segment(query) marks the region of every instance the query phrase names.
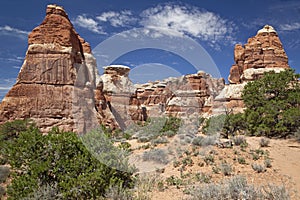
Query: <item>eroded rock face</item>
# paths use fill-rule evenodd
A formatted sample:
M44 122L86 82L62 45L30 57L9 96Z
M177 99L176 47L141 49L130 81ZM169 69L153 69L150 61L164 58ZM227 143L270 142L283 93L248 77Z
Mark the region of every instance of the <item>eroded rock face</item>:
M200 71L196 74L191 74L175 78L169 78L164 80L134 85L128 77L130 71L130 67L119 65L104 66L104 73L100 78L96 65L96 61L87 42L77 34L62 7L50 5L47 8L47 14L42 24L34 29L29 35L26 57L18 76L16 83L5 97L0 105L0 123L10 120L29 118L34 120L44 133L55 126L66 131L74 131L80 133L84 133L101 124L105 125L113 130L118 128L125 129L134 121L145 121L149 117L173 116L183 118L206 116L228 112L242 112L244 107L241 94L246 83L260 77L264 72L273 70L279 72L289 67L287 57L276 32L273 28L267 25L244 45L236 45L234 52L235 63L230 70L229 80L231 84L225 86L224 79L213 78L207 73Z
M102 93L106 101L108 111L107 109L105 112L110 112L113 117L108 117L110 123L106 123L111 129L120 128L124 130L132 121L131 116L130 110L132 109L130 105L135 93L135 88L128 76L130 69L129 67L121 65L112 65L104 67L104 73L101 77L103 88ZM137 112L135 109L133 112ZM109 116L109 114L106 115Z
M239 44L236 45L234 51L234 57L235 63L230 70L230 74L228 78L229 82L234 84L241 83L245 81L249 81L257 79L263 75L263 73L272 70L276 70L278 71L290 68L288 64L288 58L285 52L282 44L276 32L272 26L266 25L262 29L258 31L256 36L249 38L247 43L243 46Z
M255 80L260 78L265 72L274 71L277 73L291 67L288 64L288 58L285 52L282 44L275 30L272 26L266 25L262 29L257 32L256 36L249 38L247 43L244 45L236 44L234 51L234 58L235 64L231 66L230 73L228 79L230 83L229 85L226 85L224 89L220 95L216 97L215 106L215 111L224 111L236 113L243 112L244 104L241 95L243 89L247 82Z
M203 72L199 72L196 74L191 74L176 78L169 78L162 81L153 82L140 85L136 85L137 89L137 93L136 95L137 99L147 112L147 116L156 117L164 115L179 117L183 118L193 114L200 115L211 112L212 102L215 96L217 96L224 86L224 79L216 79L211 77L210 75Z
M95 86L96 74L95 58L92 56L89 44L82 39L75 31L66 13L63 8L55 5L48 5L44 21L29 34L28 41L28 48L25 60L18 75L17 82L4 98L0 106L0 122L4 122L8 120L30 118L35 121L42 131L46 131L52 127L56 126L67 131L73 131L84 132L90 125L85 122L78 122L75 116L79 117L90 116L90 123L96 119L96 113L94 107L92 88Z

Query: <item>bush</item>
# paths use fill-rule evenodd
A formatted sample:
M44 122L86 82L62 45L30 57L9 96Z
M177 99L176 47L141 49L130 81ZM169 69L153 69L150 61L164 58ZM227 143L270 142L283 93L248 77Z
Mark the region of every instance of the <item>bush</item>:
M206 146L215 145L217 143L218 137L217 135L210 135L212 136L201 137L203 136L198 136L193 139L192 142L193 145L205 147Z
M0 188L0 199L4 194L5 196L6 191L5 190L1 185Z
M228 135L234 135L239 134L246 129L245 122L245 118L243 113L239 113L235 114L230 114L226 115L225 122L224 120L223 133L224 137L227 138L230 136Z
M203 159L207 166L208 165L215 163L214 162L214 156L210 154L206 155L205 156Z
M264 77L255 81L248 83L243 90L242 97L246 107L245 114L245 119L247 126L247 131L252 135L271 137L286 137L296 131L300 126L300 85L298 79L300 76L299 74L295 74L293 70L286 70L279 73L271 72L264 74Z
M239 164L246 164L246 161L244 157L238 157L238 159L237 159Z
M264 137L260 139L259 143L260 147L268 147L270 143L270 140L267 138Z
M198 181L202 183L210 183L212 177L211 176L211 175L203 173L204 172L199 172L201 173L196 173L195 175L196 181Z
M169 163L168 162L168 156L166 152L164 150L160 149L152 149L148 151L145 151L143 154L143 160L146 161L154 161L158 163L165 164Z
M192 141L192 144L198 146L202 146L202 142L204 138L205 137L199 136L195 137Z
M58 185L56 184L53 185L45 184L38 188L32 193L27 196L28 197L23 198L23 200L38 200L42 199L53 200L59 200L63 199L62 196L63 195L59 193Z
M75 133L67 132L62 132L54 130L46 135L42 135L36 127L30 127L23 131L18 133L17 137L13 138L8 141L4 142L4 148L2 156L6 157L13 170L17 172L13 174L13 179L7 190L8 195L13 199L21 199L32 196L36 191L40 195L50 195L53 191L57 192L55 198L59 198L58 193L65 199L72 199L76 198L83 199L89 199L103 196L106 190L112 185L121 185L128 188L132 184L131 171L120 171L109 167L103 164L88 151L85 146ZM104 140L98 140L88 134L85 137L90 139L99 146L110 145ZM113 156L110 152L109 156L117 162L119 156ZM123 161L125 166L127 164Z
M248 200L255 199L272 199L289 200L290 198L288 193L284 186L271 186L273 185L255 187L254 185L248 184L246 179L241 176L235 176L230 179L227 179L222 182L218 183L213 183L202 185L199 187L193 187L188 189L188 193L190 196L189 200L204 200L227 199L233 199L235 200L240 199L244 199Z
M234 145L238 146L242 145L247 144L246 138L243 136L238 135L238 136L233 137L233 141Z
M234 171L233 170L230 164L223 162L222 164L221 162L220 169L223 174L223 175L227 176L232 175L230 174Z
M265 158L264 164L266 168L271 168L272 166L272 162L271 164L272 161L271 160L267 158L266 160Z
M221 133L223 130L224 124L226 119L226 115L222 114L222 115L213 116L206 120L206 122L202 128L202 130L205 134L209 135L213 135L217 133Z
M158 138L151 140L151 144L155 145L160 144L164 144L169 143L168 139L165 137L158 137Z
M5 141L10 140L15 138L22 132L28 130L29 127L33 127L35 126L33 122L31 120L25 119L27 120L17 120L5 123L0 126L0 140L4 140Z
M180 118L172 117L168 117L163 127L160 131L161 133L171 131L174 133L177 133L179 129L179 128L181 125L181 120Z
M299 142L300 142L300 127L295 131L294 135L295 139Z
M0 166L0 183L5 182L8 177L10 173L10 171L9 167L5 166Z
M169 177L166 179L166 181L167 185L172 186L178 186L183 185L183 180L173 175Z
M266 171L265 167L259 164L254 163L252 164L251 165L252 169L258 173L261 173Z
M105 196L106 198L114 200L131 200L135 199L133 197L133 193L127 189L119 186L112 186L106 191Z

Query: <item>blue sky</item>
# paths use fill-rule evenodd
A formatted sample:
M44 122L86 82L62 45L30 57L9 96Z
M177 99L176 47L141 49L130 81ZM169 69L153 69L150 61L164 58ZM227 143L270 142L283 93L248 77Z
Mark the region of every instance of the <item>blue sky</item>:
M26 53L27 45L27 36L30 31L41 23L45 15L46 5L55 3L64 7L77 31L85 40L89 42L98 61L98 68L101 74L103 65L110 64L123 64L131 67L131 77L135 83L195 72L199 70L209 71L215 76L222 76L227 80L230 68L233 63L233 50L236 43L246 43L248 38L253 36L266 24L272 25L277 31L283 44L289 59L290 66L300 73L300 1L286 0L266 0L262 1L256 0L241 1L235 0L212 0L208 1L188 0L175 1L149 0L124 1L118 0L61 0L43 1L25 0L0 1L0 41L1 45L0 54L0 100L14 83L19 71Z

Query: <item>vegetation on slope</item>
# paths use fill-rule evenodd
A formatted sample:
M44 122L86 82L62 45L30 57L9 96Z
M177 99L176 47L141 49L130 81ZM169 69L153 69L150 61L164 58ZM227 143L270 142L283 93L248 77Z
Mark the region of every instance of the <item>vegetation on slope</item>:
M28 121L16 120L18 121L5 123L1 128L1 152L2 164L6 163L12 166L12 175L13 179L7 190L10 199L34 198L35 199L94 199L100 196L104 196L106 190L113 186L126 187L130 187L132 183L132 173L111 168L102 163L88 151L80 139L75 133L69 132L60 132L56 127L46 135L41 134L37 127ZM98 147L102 141L94 141L99 143ZM129 166L127 162L125 165Z
M208 126L213 132L220 131L226 138L230 135L245 133L245 134L253 136L280 137L287 137L299 132L300 124L300 85L298 80L300 75L295 73L293 70L286 70L279 73L271 72L263 74L265 75L260 79L248 83L243 90L242 97L246 108L244 113L222 115L211 118L206 121L206 125L204 127L204 132L210 132L206 130Z

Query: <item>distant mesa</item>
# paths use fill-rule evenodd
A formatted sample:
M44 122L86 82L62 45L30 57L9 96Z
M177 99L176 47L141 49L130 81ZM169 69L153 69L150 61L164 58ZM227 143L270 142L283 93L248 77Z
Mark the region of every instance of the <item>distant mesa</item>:
M46 15L42 23L29 34L28 41L28 47L25 59L18 76L16 83L6 95L0 105L0 124L10 120L30 118L34 120L44 133L55 126L66 131L74 131L83 134L101 123L112 129L120 128L124 129L131 123L135 121L145 121L148 117L161 116L174 116L184 118L194 116L208 116L224 112L229 109L239 112L243 110L243 103L241 97L241 92L246 82L258 79L266 71L274 70L279 71L289 68L288 59L281 42L274 28L267 25L257 32L256 36L249 38L245 45L237 44L234 50L234 63L230 70L229 80L230 84L226 86L223 78L217 79L204 72L199 72L195 74L190 74L175 78L167 78L163 80L150 82L143 84L133 84L129 77L130 68L122 65L112 65L104 67L104 74L100 76L97 70L96 61L91 52L90 45L76 32L65 11L62 7L55 5L47 5Z

